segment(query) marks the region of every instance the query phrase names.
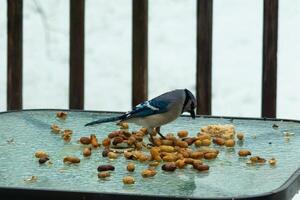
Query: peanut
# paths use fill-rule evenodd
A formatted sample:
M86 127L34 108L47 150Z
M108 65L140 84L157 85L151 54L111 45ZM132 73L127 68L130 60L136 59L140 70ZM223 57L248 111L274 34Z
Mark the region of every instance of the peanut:
M177 168L175 163L174 162L170 162L168 163L164 163L166 164L162 165L162 170L167 171L175 171L176 169Z
M84 158L85 157L89 157L91 154L91 148L84 148L83 153Z
M72 164L76 163L80 163L80 159L78 157L72 156L66 156L65 158L64 156L63 162L66 163Z
M100 165L100 167L99 165L97 169L99 172L104 171L114 171L115 169L116 168L112 165Z
M111 139L110 138L106 138L102 141L102 145L105 147L109 147L111 143Z
M45 151L39 150L35 152L35 157L37 158L41 158L48 157L48 155Z
M86 145L90 144L91 142L90 138L88 137L81 137L80 139L80 143Z
M110 177L110 173L107 171L103 171L98 173L98 178L104 179L105 178Z
M135 183L135 179L133 177L129 176L125 176L123 179L123 183L126 184L134 184Z
M228 147L234 147L235 145L235 141L233 139L229 139L225 141L225 146Z
M127 166L127 171L132 172L135 170L135 165L133 163L129 163Z
M222 138L215 138L213 139L213 143L214 143L218 145L223 146L225 144L225 140Z
M188 136L188 131L184 130L180 130L182 131L178 131L177 135L179 136L177 137L183 138Z
M141 172L142 177L147 178L148 177L152 177L156 175L157 174L156 170L152 169L146 169Z
M239 140L243 140L244 138L244 134L242 133L237 133L237 135L236 135Z
M241 149L238 153L238 155L242 157L245 157L252 154L251 153L250 151L245 149Z
M56 116L61 119L66 119L67 115L67 113L65 112L58 112L57 111Z
M100 145L98 142L97 138L95 134L91 134L90 137L92 146L95 148L98 148Z
M204 158L208 160L215 159L217 157L217 153L213 152L206 152L208 153L204 153Z

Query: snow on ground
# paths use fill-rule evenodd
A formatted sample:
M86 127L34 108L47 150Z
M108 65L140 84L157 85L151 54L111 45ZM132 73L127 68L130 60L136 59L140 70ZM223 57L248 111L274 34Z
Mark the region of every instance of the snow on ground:
M260 116L261 89L262 19L263 4L261 0L250 0L244 1L234 0L220 1L214 1L213 54L213 115L248 116ZM101 0L88 0L86 4L86 44L85 109L108 110L120 110L125 111L130 109L131 93L131 0L117 0L113 1ZM68 33L69 14L67 1L53 0L27 0L24 4L24 108L68 108L68 48L69 44ZM150 1L149 11L149 96L153 97L168 90L176 88L188 88L195 92L196 19L195 0L183 1L173 0ZM300 48L297 42L300 29L295 29L299 21L300 0L293 1L280 1L278 76L278 117L300 119L300 96L297 92L299 88L298 58L300 53ZM0 110L6 109L6 10L6 0L1 0L0 58Z
M215 0L214 5L213 44L213 95L212 110L214 115L245 116L260 117L261 92L262 34L263 0ZM85 93L85 108L91 110L112 110L127 111L131 106L131 0L87 0L86 4ZM54 0L24 0L24 81L23 98L24 108L68 108L68 58L68 52L69 40L68 36L69 8L68 1ZM168 90L179 88L188 88L195 92L196 38L196 0L185 1L175 0L157 0L149 2L149 98L153 97ZM299 65L300 49L299 40L300 0L289 1L280 1L279 20L278 85L278 117L285 118L300 119L300 69ZM6 109L6 0L0 0L0 112ZM299 195L293 199L300 199Z

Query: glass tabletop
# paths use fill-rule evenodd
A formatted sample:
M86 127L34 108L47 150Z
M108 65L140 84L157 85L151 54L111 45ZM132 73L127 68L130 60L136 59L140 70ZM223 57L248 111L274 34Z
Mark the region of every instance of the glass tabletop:
M209 172L199 172L189 167L171 172L165 172L158 167L156 176L149 178L143 178L140 173L144 169L148 169L148 163L141 163L137 161L127 160L122 156L114 160L102 157L103 147L92 151L91 157L85 159L82 155L83 146L77 142L80 137L95 134L100 142L111 132L118 129L115 123L108 123L90 127L84 127L85 123L98 119L117 115L119 113L78 111L68 111L68 116L66 120L61 120L55 117L57 110L30 110L26 111L0 113L0 187L56 190L122 194L146 195L192 198L213 198L244 197L268 193L280 188L300 167L300 123L293 121L278 121L255 119L227 118L213 117L198 117L194 120L188 117L181 117L169 124L162 127L161 131L163 134L170 133L176 133L180 130L187 130L191 136L196 136L201 127L212 124L234 124L236 131L245 133L245 139L243 143L237 143L234 148L211 145L220 151L219 156L214 160L204 160L210 167ZM276 158L277 164L273 167L267 163L263 165L246 165L247 158L241 158L237 154L240 149L250 149L253 155L257 155L267 159ZM50 127L53 123L65 129L73 130L72 140L66 144L61 137L51 132ZM97 167L102 164L111 164L115 166L115 171L111 172L111 177L106 180L97 179ZM52 164L40 165L34 155L37 150L44 150L49 154ZM80 164L72 165L63 164L63 158L69 155L75 155L82 159ZM124 185L122 181L123 177L128 175L133 176L136 184L130 185ZM126 165L130 162L136 162L136 172L127 172ZM137 130L141 127L130 124L129 130ZM36 181L25 181L33 176L37 177ZM291 134L289 138L284 137L287 133ZM272 128L275 123L279 127Z

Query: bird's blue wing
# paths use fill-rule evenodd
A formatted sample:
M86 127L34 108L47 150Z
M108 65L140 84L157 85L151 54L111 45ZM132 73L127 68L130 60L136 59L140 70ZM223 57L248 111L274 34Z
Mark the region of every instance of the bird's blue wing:
M165 101L162 101L153 99L149 101L146 101L138 105L131 111L127 113L126 112L126 117L125 119L140 117L144 117L152 115L166 112L169 103Z

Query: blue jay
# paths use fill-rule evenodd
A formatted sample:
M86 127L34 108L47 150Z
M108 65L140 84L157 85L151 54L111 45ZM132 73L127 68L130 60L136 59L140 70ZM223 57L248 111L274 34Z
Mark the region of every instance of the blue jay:
M177 118L184 112L189 112L194 120L195 116L196 100L193 94L189 90L185 89L178 89L176 90L170 91L152 99L141 103L134 107L132 111L129 111L124 114L120 116L103 119L97 120L86 124L85 126L88 126L103 123L117 121L130 123L134 123L146 128L152 140L151 133L155 128L157 132L163 139L164 137L160 132L160 127L165 124L169 123Z

